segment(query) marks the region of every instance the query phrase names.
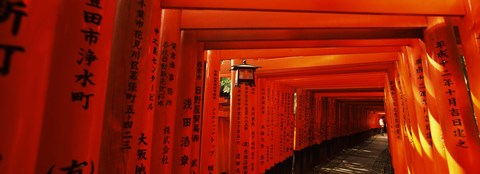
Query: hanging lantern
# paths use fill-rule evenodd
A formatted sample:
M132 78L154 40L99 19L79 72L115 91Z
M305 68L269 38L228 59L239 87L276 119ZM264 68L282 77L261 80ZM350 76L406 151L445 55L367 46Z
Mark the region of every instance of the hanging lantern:
M255 86L255 81L254 76L255 78L255 72L257 68L261 68L260 66L252 65L246 63L246 60L243 60L243 63L238 65L233 65L231 70L236 70L235 81L235 86L239 86L241 84L239 83L244 83L250 86Z

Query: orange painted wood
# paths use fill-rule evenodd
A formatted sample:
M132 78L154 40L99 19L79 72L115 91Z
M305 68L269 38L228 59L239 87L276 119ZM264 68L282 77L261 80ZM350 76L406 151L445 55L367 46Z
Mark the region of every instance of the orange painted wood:
M162 25L160 29L160 46L159 51L161 51L158 60L159 67L157 69L157 75L155 80L157 84L155 99L155 108L153 120L154 125L152 134L154 138L152 140L152 155L152 159L151 172L168 173L172 173L173 157L173 144L175 140L175 110L177 106L177 95L182 92L177 89L179 76L179 67L181 59L179 57L181 51L179 21L178 23L181 13L177 10L162 10L161 18Z
M181 29L252 29L259 28L263 29L282 28L384 28L388 27L407 28L427 27L427 22L424 16L390 15L353 14L323 13L308 13L268 11L242 11L220 10L192 10L188 9L183 11Z
M399 70L401 74L400 81L402 86L404 97L405 117L406 120L408 133L407 136L409 139L409 146L412 156L412 171L422 173L426 173L425 169L425 165L422 158L424 156L422 146L420 143L419 129L418 128L417 117L423 117L420 115L416 116L415 105L415 98L413 93L412 84L412 79L416 79L417 77L410 75L411 69L408 59L413 58L411 47L405 47L402 54L399 58Z
M468 78L468 82L470 87L470 93L473 104L473 108L476 113L480 113L480 81L475 79L480 79L480 68L478 68L480 65L480 41L477 34L479 30L478 26L475 25L474 21L480 20L478 11L479 7L479 3L476 1L471 1L473 10L472 12L467 12L467 14L464 18L460 20L459 25L460 36L462 41L462 48L465 60L467 66L466 70ZM480 125L480 119L476 119L477 126Z
M72 166L74 160L83 165L79 170L94 171L99 164L101 136L103 120L108 71L112 42L116 1L108 0L99 5L103 8L95 7L86 2L76 1L71 1L54 10L59 10L58 22L56 28L51 30L56 32L49 73L48 87L46 91L46 101L43 121L39 121L42 125L39 147L35 146L38 151L36 173L59 172L65 167ZM101 17L100 21L84 17ZM97 32L98 34L90 35L90 32ZM110 3L114 6L104 6Z
M200 173L210 173L208 174L218 173L219 169L215 161L219 159L215 156L222 155L216 150L216 146L219 146L217 137L218 133L218 118L219 114L220 88L220 79L219 75L220 71L220 62L219 55L212 51L206 51L206 67L204 93L204 106L202 122L201 151L199 165L200 163Z
M436 172L443 173L448 173L448 166L446 158L445 143L443 136L443 132L440 123L440 117L438 107L435 102L436 98L435 91L435 86L433 83L430 73L432 71L429 69L434 67L429 66L430 62L429 57L426 51L425 46L425 42L419 41L417 46L421 48L424 52L424 56L422 56L422 66L424 69L424 75L426 90L426 95L429 119L433 145L432 150L433 151L432 155L435 160L435 166Z
M241 130L240 132L241 126L241 107L242 103L241 92L241 88L235 86L235 80L236 76L234 71L231 71L231 77L230 75L231 83L230 106L230 120L229 143L229 173L239 173L243 170L240 165L241 165ZM241 61L237 60L231 60L231 66L238 64Z
M155 66L152 58L155 53L152 52L154 45L153 40L160 37L156 33L160 24L158 20L155 21L160 14L158 11L158 2L150 1L146 1L145 5L139 4L135 2L121 2L118 7L119 12L115 24L116 29L113 34L112 50L107 88L104 119L100 152L100 165L98 165L99 173L110 173L115 171L136 172L137 170L144 171L150 171L151 150L152 138L152 130L153 106L150 106L150 95L155 87L155 83L151 80L151 76L156 74L152 70L152 66ZM136 15L138 11L144 11L144 16ZM139 24L139 20L144 22Z
M401 51L400 47L389 46L387 47L337 47L315 48L306 48L272 49L253 49L247 50L243 49L225 50L218 50L222 60L237 59L257 59L278 58L287 57L308 56L331 55L350 54L373 53L381 53L396 52Z
M269 11L298 11L321 12L354 13L392 14L432 15L462 15L465 13L464 6L464 2L459 0L450 0L442 1L428 0L421 3L415 2L397 0L397 1L382 2L363 0L325 1L320 2L313 0L303 0L292 3L289 1L282 1L266 0L261 2L257 2L252 0L240 1L225 1L220 3L212 0L200 0L193 2L186 0L169 1L163 0L162 5L163 8L176 8L209 9L225 9L246 10ZM424 8L427 3L429 8Z
M196 158L192 154L192 150L194 145L193 130L195 122L195 102L197 62L196 60L198 55L198 43L195 41L196 33L191 31L181 31L180 56L177 58L181 59L179 65L178 64L179 73L178 77L182 79L177 85L177 101L175 112L175 131L173 141L172 171L180 173L190 173L192 161L194 164Z
M256 173L264 173L266 169L267 165L267 159L268 161L267 155L268 141L269 137L267 136L268 132L267 126L268 122L267 111L268 110L267 105L267 88L266 84L265 79L257 79L256 85L257 87L257 107L256 127L256 142L255 152L257 156L256 161L257 166L256 169Z
M428 113L428 106L426 90L424 68L422 64L422 59L425 55L425 53L422 54L420 49L417 47L413 47L409 50L409 54L407 61L410 68L409 69L411 76L412 97L410 98L413 100L415 115L416 116L412 119L416 119L418 131L418 136L419 142L421 146L423 164L426 169L432 169L436 170L433 157L432 150L433 145L429 114Z
M392 39L411 39L423 37L423 28L346 28L342 28L340 29L230 29L216 30L212 29L198 30L198 41L206 42L209 41L266 41L291 40L321 40L354 39L383 39L387 38Z
M15 15L15 13L6 13L2 12L2 17L8 17L0 22L0 64L0 136L3 140L0 144L0 173L35 173L38 149L33 147L38 147L41 131L45 107L46 93L48 82L48 74L54 48L55 28L58 22L58 10L61 5L59 1L39 1L23 0L25 7L17 6L13 8L26 14L24 15ZM6 63L6 50L11 50L12 52L9 63ZM17 30L14 24L15 16L21 19ZM11 1L2 1L2 8L5 9ZM9 67L7 72L6 67Z
M396 75L394 74L396 70L395 68L388 73L386 82L387 81L388 85L386 85L387 91L386 89L387 106L389 106L390 110L387 114L387 122L388 120L387 126L390 125L388 130L389 134L389 140L390 150L393 154L392 155L392 161L394 170L402 173L406 173L407 168L406 159L407 154L406 154L404 146L402 126L401 123L401 119L399 111L402 108L399 108L397 93L398 93L395 80Z
M204 54L203 43L198 43L197 49L197 53L195 71L195 90L193 101L193 112L192 127L191 144L192 148L190 161L191 173L199 173L200 167L200 160L201 148L200 150L201 142L201 131L203 127L202 125L203 113L203 107L204 93L205 59Z
M456 46L453 28L450 23L441 22L434 23L426 31L426 46L429 56L430 76L435 87L436 103L439 109L439 117L445 141L446 149L446 158L449 168L449 173L478 173L479 168L474 165L475 161L473 156L477 156L479 153L480 141L478 137L478 129L475 124L473 111L464 81L464 76L460 59L460 55Z
M330 40L290 40L268 41L225 41L205 42L205 49L210 50L210 49L214 50L233 49L256 49L279 48L308 48L331 47L351 47L386 46L402 46L409 45L412 39L354 39Z

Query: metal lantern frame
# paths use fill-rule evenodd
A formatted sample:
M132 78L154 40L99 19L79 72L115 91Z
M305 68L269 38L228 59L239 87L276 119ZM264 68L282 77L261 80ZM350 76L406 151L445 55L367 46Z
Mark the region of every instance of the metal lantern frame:
M255 70L262 67L254 65L248 64L247 65L246 60L243 60L242 64L234 65L232 66L231 70L235 70L236 71L235 76L235 87L239 86L242 83L246 84L252 87L253 86L255 86Z

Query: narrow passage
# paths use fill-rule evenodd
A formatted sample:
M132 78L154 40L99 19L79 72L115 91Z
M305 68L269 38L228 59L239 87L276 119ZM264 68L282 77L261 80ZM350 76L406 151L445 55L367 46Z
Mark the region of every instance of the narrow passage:
M388 151L388 140L387 136L375 135L370 138L362 143L354 147L342 150L338 156L326 164L320 165L315 166L314 171L315 174L339 174L366 173L381 174L385 173L389 174L393 172L390 155Z

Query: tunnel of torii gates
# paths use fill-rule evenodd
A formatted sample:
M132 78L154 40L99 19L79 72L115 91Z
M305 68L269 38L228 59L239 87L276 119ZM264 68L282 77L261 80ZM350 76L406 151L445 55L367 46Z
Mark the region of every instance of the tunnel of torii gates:
M0 0L0 174L49 173L228 173L301 173L317 161L325 160L357 140L377 134L379 117L385 116L392 162L395 173L480 173L478 119L474 118L480 111L479 2L466 0L380 1L343 0L334 2L309 0L286 1L264 0L223 1L207 0L88 0L66 1ZM235 78L231 66L241 63L244 58L248 63L260 66L255 75L256 86L232 85L229 97L221 95L220 78Z

